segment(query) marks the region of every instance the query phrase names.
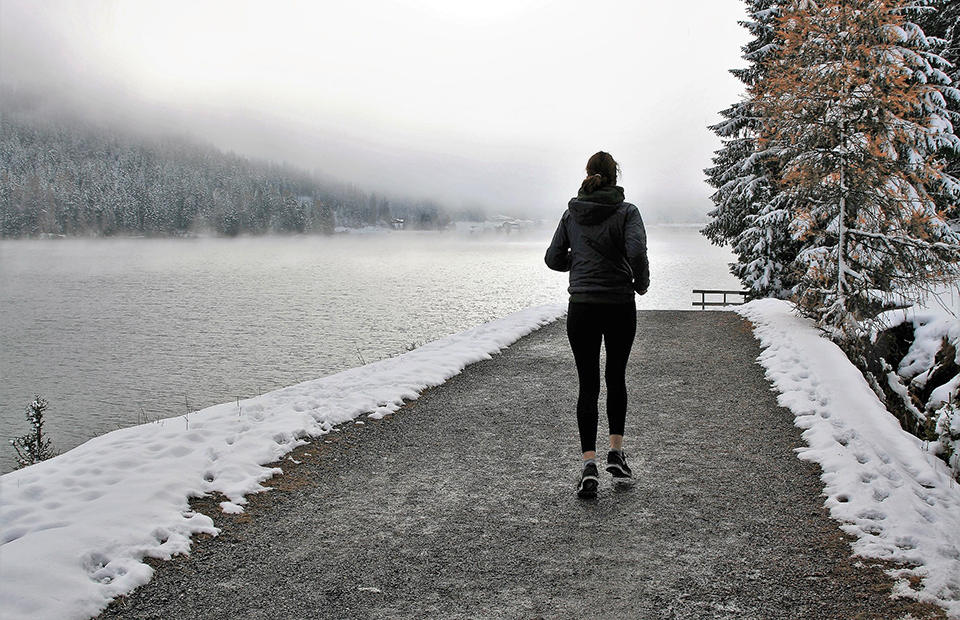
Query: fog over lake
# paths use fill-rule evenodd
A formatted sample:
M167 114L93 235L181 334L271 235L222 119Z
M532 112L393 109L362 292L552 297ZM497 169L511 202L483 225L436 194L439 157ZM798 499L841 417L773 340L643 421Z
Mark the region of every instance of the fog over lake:
M542 260L553 226L528 236L471 238L457 233L435 234L406 232L326 237L253 237L230 239L5 240L0 246L0 286L4 302L0 308L0 435L8 439L28 431L23 409L37 393L50 401L47 428L57 447L64 451L98 434L147 420L177 416L239 397L245 398L404 352L408 349L537 304L566 302L567 275L548 270ZM652 291L637 301L640 309L690 309L693 288L738 289L738 282L727 273L730 251L712 246L692 227L649 227ZM8 472L15 464L11 447L0 453L0 469Z
M100 122L141 132L182 134L248 156L287 162L392 197L430 198L451 208L480 207L533 218L549 215L581 178L587 159L598 150L610 151L622 166L624 186L635 203L647 205L647 222L703 222L713 190L702 181L720 141L707 127L722 120L719 113L739 99L744 87L728 70L745 67L740 47L749 40L749 32L738 23L748 17L742 0L695 0L681 3L617 0L589 4L576 0L487 0L478 3L441 0L353 0L349 2L288 1L265 3L218 0L84 0L4 0L0 5L0 83L43 92L49 102Z

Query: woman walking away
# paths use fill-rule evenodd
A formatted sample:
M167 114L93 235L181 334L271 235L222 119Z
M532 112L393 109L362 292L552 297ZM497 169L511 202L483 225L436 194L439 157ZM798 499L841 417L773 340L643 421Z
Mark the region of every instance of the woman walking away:
M623 440L627 403L625 375L626 366L635 336L637 316L634 293L644 296L650 284L646 245L646 234L638 208L624 201L624 190L616 185L619 166L609 153L599 151L589 159L586 169L587 177L582 184L577 197L570 200L545 256L546 265L556 271L570 271L567 330L579 377L577 416L583 461L578 496L587 498L596 496L599 482L596 461L596 438L598 427L598 402L600 391L600 348L603 341L607 357L604 376L607 388L607 411L610 445L606 469L616 478L630 478L632 474L623 453Z

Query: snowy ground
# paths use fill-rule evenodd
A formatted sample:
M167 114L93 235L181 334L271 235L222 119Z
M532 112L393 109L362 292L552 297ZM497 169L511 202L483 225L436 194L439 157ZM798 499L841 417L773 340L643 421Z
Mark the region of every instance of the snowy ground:
M899 593L945 606L951 617L960 618L960 491L944 462L932 455L921 440L903 431L894 417L888 413L866 381L837 346L822 337L809 321L796 317L789 303L773 300L759 300L744 306L738 311L752 322L763 351L759 360L779 394L778 402L792 411L809 447L799 451L799 458L820 464L827 506L844 531L857 537L853 548L857 555L913 565L897 571ZM922 580L915 591L907 581L914 576Z
M92 440L56 458L0 477L0 603L4 620L85 619L96 615L113 598L149 581L153 570L141 561L144 557L165 558L188 551L192 534L217 532L210 518L189 511L189 499L218 491L229 499L220 505L227 512L241 512L245 495L264 490L259 484L279 471L263 465L275 462L309 438L329 433L335 426L366 414L375 419L398 409L406 399L415 399L423 389L443 383L467 365L489 357L539 327L557 319L566 309L554 304L530 309L437 341L399 356L266 394L262 397L219 405L185 416L115 431Z
M304 441L365 414L376 418L393 411L424 388L440 384L473 362L486 358L563 313L563 306L544 306L520 312L386 360L247 400L219 405L185 416L109 433L52 460L0 477L0 605L5 620L47 618L84 619L93 616L113 598L149 581L153 571L141 561L144 557L166 558L189 549L192 534L217 532L209 518L189 511L189 498L218 491L229 499L221 505L226 512L242 511L246 494L262 491L261 483L277 471L263 466L276 461ZM859 536L854 551L864 556L909 562L917 567L900 571L903 593L944 605L952 616L960 619L960 493L942 462L927 453L920 441L903 432L841 352L783 302L761 301L742 307L741 313L752 321L764 351L760 360L781 396L779 402L793 411L809 445L799 456L822 465L827 506L845 530ZM923 579L918 591L910 591L905 578L916 575Z

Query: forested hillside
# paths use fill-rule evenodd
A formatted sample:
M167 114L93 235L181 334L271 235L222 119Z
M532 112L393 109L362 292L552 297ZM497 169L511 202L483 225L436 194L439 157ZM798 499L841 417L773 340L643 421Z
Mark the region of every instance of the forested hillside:
M388 225L395 218L405 219L408 228L443 228L451 219L440 206L429 201L390 201L354 186L323 180L297 167L246 158L180 137L151 138L41 112L38 99L8 89L0 93L0 236L76 235L89 236L136 235L156 236L213 233L222 235L317 232L331 234L336 226Z

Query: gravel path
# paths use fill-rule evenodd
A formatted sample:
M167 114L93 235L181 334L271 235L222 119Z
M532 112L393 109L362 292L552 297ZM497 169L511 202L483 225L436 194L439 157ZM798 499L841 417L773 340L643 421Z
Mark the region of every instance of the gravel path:
M937 609L889 597L891 584L878 567L849 558L849 544L823 509L818 469L797 459L792 450L802 444L789 412L779 408L756 360L759 350L748 323L731 312L640 312L638 335L628 370L630 397L625 446L635 473L634 483L615 483L603 472L598 499L584 502L574 495L580 463L574 411L577 383L563 320L532 334L493 359L470 366L463 373L383 421L348 426L298 450L282 464L286 474L271 481L274 491L256 496L243 516L215 515L222 532L217 538L197 541L191 556L158 563L154 581L112 605L101 618L293 619L344 618L476 618L801 619L943 618ZM196 502L196 509L215 514L216 497Z

